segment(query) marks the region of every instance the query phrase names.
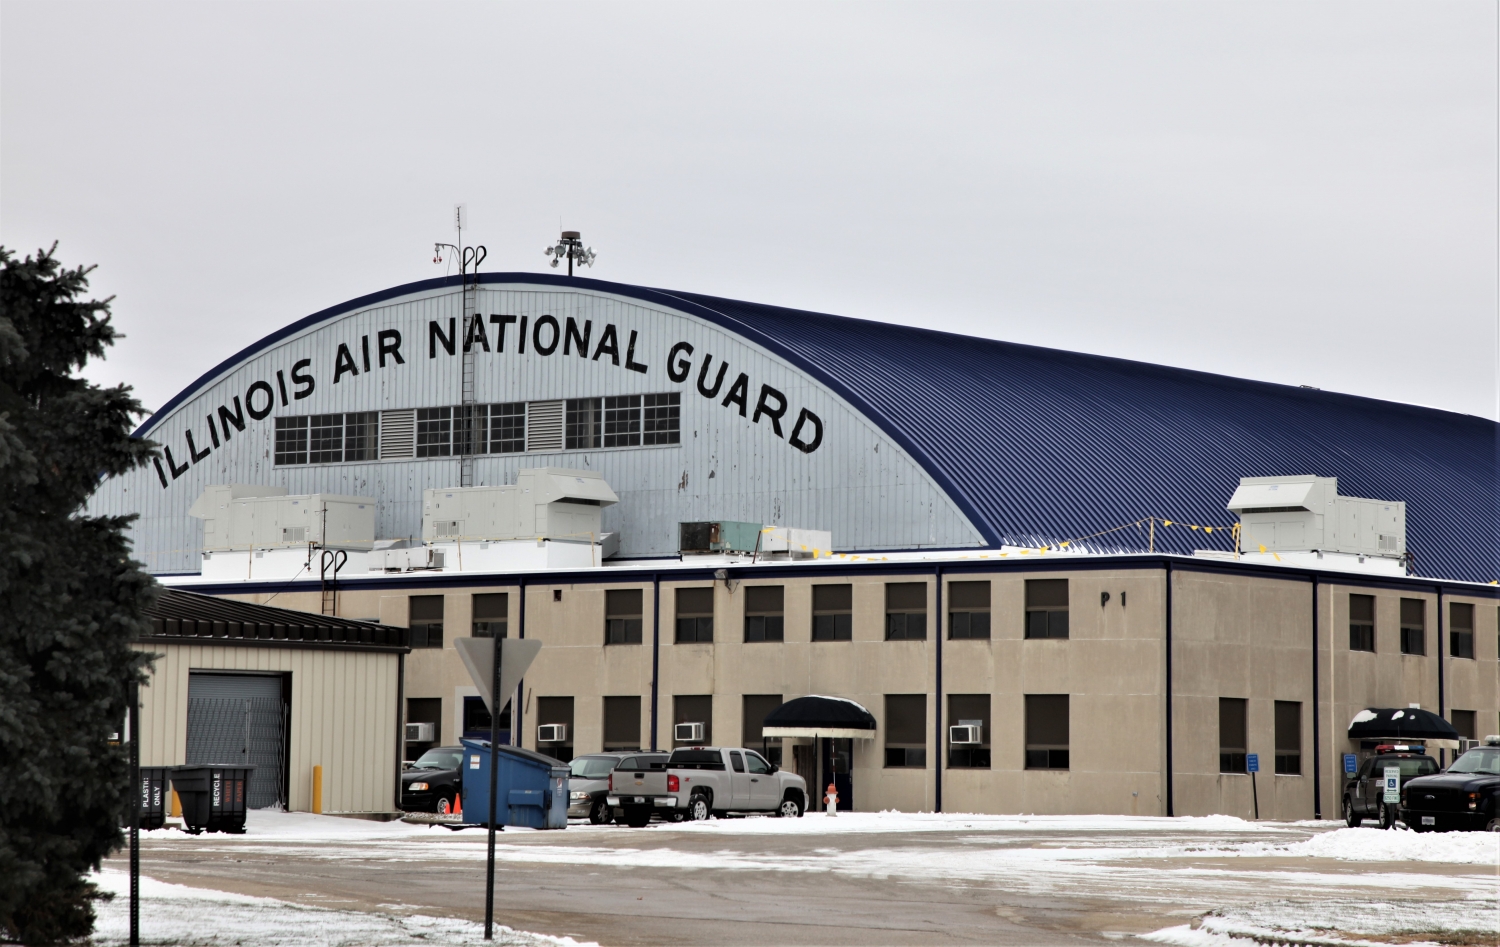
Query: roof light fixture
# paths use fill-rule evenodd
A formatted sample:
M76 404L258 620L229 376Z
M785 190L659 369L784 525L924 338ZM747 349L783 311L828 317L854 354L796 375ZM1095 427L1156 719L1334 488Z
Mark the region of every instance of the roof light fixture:
M579 231L562 231L556 245L548 247L544 250L544 255L551 258L550 267L555 268L566 258L568 265L568 275L572 277L575 262L592 267L596 257L595 252L590 248L584 247Z

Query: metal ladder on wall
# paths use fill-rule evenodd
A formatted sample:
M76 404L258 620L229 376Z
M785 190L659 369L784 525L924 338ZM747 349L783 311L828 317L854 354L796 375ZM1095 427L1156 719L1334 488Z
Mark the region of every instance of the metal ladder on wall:
M479 318L477 311L477 296L478 284L476 263L472 279L465 273L463 291L463 335L461 397L460 417L455 419L454 435L460 441L461 487L469 487L474 485L473 471L477 436L474 413L475 397L475 355L471 341L475 334L474 320Z

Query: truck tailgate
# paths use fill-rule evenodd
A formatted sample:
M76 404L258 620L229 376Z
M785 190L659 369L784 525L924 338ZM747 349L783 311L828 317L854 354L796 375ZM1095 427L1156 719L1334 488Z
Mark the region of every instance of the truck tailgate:
M666 795L667 785L667 772L660 770L615 770L612 775L612 787L611 794L622 797L622 803L633 802L637 796L643 804L649 802L651 798Z

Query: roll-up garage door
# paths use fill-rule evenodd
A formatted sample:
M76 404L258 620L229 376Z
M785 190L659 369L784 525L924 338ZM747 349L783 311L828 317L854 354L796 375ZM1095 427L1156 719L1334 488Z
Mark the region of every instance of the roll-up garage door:
M283 698L283 676L278 674L229 674L192 672L189 681L186 759L187 764L250 765L256 767L250 778L247 805L251 808L264 808L284 803L287 708Z

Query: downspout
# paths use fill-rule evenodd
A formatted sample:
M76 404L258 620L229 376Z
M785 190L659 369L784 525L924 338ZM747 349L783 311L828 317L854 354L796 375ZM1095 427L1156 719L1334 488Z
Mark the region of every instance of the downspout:
M936 647L935 702L936 742L934 812L942 813L942 777L944 765L943 714L943 649L944 629L942 599L943 585L943 571L940 565L935 568Z
M1173 716L1173 669L1172 665L1173 605L1172 599L1173 577L1171 559L1165 560L1165 686L1165 776L1166 816L1171 817L1175 816L1174 795Z
M658 700L659 648L660 574L656 572L653 576L653 624L652 663L650 701L650 751L658 751Z
M1314 803L1314 819L1322 819L1321 758L1318 722L1319 718L1319 648L1320 644L1319 621L1319 580L1317 574L1311 575L1312 603L1311 621L1312 635L1312 732ZM1330 714L1334 713L1336 709L1330 706Z
M519 747L523 745L520 736L522 732L521 725L522 704L521 697L525 692L524 677L518 683L516 692L512 699L511 745ZM526 585L523 577L519 582L518 639L524 640L526 629ZM500 643L496 641L496 648L500 647Z
M1438 681L1438 716L1446 720L1446 706L1444 658L1446 650L1444 613L1443 604L1443 589L1442 585L1436 585L1437 599L1437 659ZM1439 749L1439 766L1446 766L1446 749Z

